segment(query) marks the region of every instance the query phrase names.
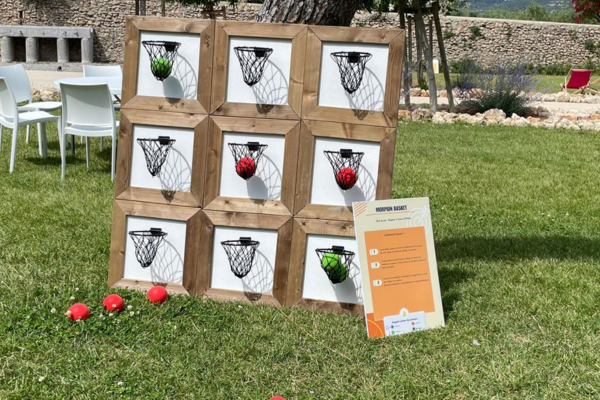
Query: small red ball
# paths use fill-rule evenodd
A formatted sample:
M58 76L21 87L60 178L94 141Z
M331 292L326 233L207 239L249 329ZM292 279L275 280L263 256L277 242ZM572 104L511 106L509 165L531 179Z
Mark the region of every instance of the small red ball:
M287 400L283 397L279 396L275 396L273 397L272 397L268 400Z
M244 179L248 179L252 177L255 173L257 168L254 160L248 157L244 157L237 162L236 169L237 174Z
M356 172L351 168L342 168L336 175L336 181L342 190L347 190L352 188L356 184L357 180Z
M154 286L149 290L147 295L150 302L155 303L164 303L166 300L168 296L167 290L164 287L160 286Z
M90 314L88 307L85 304L81 303L76 303L71 306L68 311L68 317L72 320L85 320L89 318Z
M105 310L110 311L122 311L124 307L124 303L123 299L118 295L116 294L113 294L106 296L103 302L104 308Z

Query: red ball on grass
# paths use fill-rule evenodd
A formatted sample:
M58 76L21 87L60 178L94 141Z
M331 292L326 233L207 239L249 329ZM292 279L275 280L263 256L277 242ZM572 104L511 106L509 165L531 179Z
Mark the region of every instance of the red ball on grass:
M273 397L272 397L268 400L287 400L283 397L279 396L275 396Z
M72 320L76 321L77 320L85 320L89 318L90 314L88 307L85 304L81 303L76 303L71 306L68 311L68 317Z
M149 290L147 295L150 302L155 303L164 303L166 300L168 296L167 290L164 287L160 286L154 286Z
M346 167L341 169L336 175L336 181L343 190L347 190L353 188L357 181L357 176L355 171L351 168Z
M103 302L104 308L105 310L110 311L122 311L124 307L124 303L123 299L118 295L116 294L113 294L106 296Z
M252 177L255 173L257 168L255 161L251 158L247 157L243 157L237 162L236 169L237 174L244 179L248 179Z

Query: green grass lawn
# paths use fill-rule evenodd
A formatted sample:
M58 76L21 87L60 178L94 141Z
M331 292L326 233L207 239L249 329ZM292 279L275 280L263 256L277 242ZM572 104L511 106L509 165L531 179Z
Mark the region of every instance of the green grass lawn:
M19 142L15 174L8 174L10 136L5 133L0 154L0 399L80 399L267 399L276 393L291 399L580 399L600 397L600 269L600 138L595 133L520 128L456 125L404 124L399 127L393 197L430 196L446 324L446 328L380 340L366 340L364 319L296 309L279 309L230 303L226 304L179 296L158 307L147 302L141 293L116 290L133 309L109 317L101 308L102 297L114 291L106 287L113 190L109 174L110 149L100 152L95 140L90 170L86 169L83 147L79 145L77 156L68 158L66 181L61 181L56 133L49 133L50 157L45 161L37 154L36 145ZM93 316L83 323L70 322L63 313L77 300L89 304Z

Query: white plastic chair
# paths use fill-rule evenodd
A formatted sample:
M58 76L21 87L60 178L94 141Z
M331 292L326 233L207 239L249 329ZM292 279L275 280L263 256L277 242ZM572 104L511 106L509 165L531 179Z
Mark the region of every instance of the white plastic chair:
M48 112L60 109L62 105L61 102L33 102L31 86L28 76L22 64L13 65L0 67L0 76L5 78L11 89L17 103L28 102L24 105L17 108L20 111L44 111ZM38 124L38 144L40 156L43 151L40 138L43 133L41 124ZM29 143L30 131L30 125L27 125L26 143Z
M29 126L32 124L44 124L47 122L56 122L60 141L61 135L61 117L50 114L44 111L32 111L19 113L16 100L10 86L5 78L0 77L0 146L2 141L2 132L5 126L13 129L11 148L10 169L11 174L14 170L16 153L18 130L20 126ZM47 146L45 134L45 129L39 137L42 148L42 155L47 158Z
M110 76L123 77L122 69L120 65L83 65L83 71L84 77L101 77ZM120 98L116 95L114 96L117 101L113 103L115 110L120 110L121 108ZM101 138L100 146L101 152L103 149L103 138ZM83 143L83 136L80 142Z
M62 176L63 180L65 176L65 148L67 135L81 136L86 138L86 161L88 169L90 165L90 154L89 137L112 137L111 178L114 182L116 159L116 150L117 130L119 123L116 119L111 95L108 84L98 84L82 85L61 83L60 87L62 102L62 131L61 142Z

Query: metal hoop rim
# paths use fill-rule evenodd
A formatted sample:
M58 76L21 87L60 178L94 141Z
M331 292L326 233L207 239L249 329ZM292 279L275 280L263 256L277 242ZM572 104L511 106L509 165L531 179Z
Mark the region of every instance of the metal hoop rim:
M138 138L137 141L138 143L147 142L158 142L162 145L164 146L165 145L172 144L176 142L176 139L168 138L170 139L164 139L162 140L169 142L167 143L160 143L161 139L159 138Z
M335 52L331 53L331 57L349 58L351 55L354 56L365 59L365 58L370 60L373 56L371 53L365 52L340 51L342 52Z
M169 234L167 232L161 231L142 230L140 231L128 231L129 235L140 237L165 237Z
M232 240L222 241L220 245L224 246L245 247L257 245L261 244L259 243L261 242L253 240L247 241L242 241L238 240Z
M324 154L342 154L342 152L340 151L336 151L326 150L325 149ZM363 152L349 152L345 154L356 155L363 155L363 157L365 153Z
M244 46L238 46L233 48L235 51L244 52L253 52L256 56L256 52L264 52L264 54L261 58L271 54L274 50L272 48L264 47Z
M351 251L347 250L336 250L332 248L319 248L315 250L318 254L322 254L322 252L324 256L326 253L340 255L351 256L355 256L355 253Z
M142 42L143 45L156 46L172 46L178 48L182 45L181 44L180 42L170 41L163 41L147 40Z

